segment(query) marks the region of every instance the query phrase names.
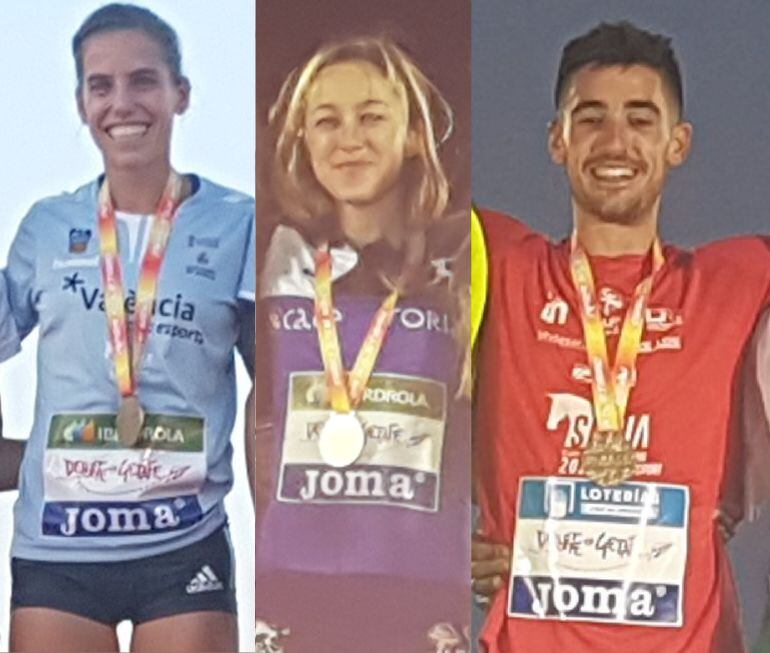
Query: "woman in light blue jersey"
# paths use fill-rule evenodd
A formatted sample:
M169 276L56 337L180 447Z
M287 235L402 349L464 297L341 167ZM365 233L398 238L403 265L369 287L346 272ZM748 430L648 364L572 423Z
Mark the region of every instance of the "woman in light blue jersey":
M236 412L234 352L238 348L253 378L255 273L253 199L197 176L173 171L170 148L174 119L188 108L191 84L182 73L179 45L174 30L152 12L132 5L110 4L89 15L73 39L79 113L103 156L104 174L74 192L42 200L26 216L13 243L3 278L18 341L39 326L37 393L34 422L22 464L12 554L11 650L20 651L117 651L116 626L122 620L133 621L132 651L236 651L237 638L234 570L223 499L232 484L230 439Z
M288 77L270 114L270 126L274 137L273 184L284 218L273 232L261 278L259 311L270 368L266 389L257 393L259 479L256 599L263 650L369 652L433 650L458 651L469 645L465 631L469 604L469 408L460 379L469 336L456 298L468 296L468 284L457 276L457 258L468 239L467 211L457 220L447 216L449 189L438 148L451 132L453 115L441 94L398 45L384 38L359 38L325 46Z

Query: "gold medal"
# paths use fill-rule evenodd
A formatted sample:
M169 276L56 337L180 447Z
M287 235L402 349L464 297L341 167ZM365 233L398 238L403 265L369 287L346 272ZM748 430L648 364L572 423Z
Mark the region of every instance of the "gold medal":
M136 395L129 395L123 398L117 415L116 424L119 439L122 445L129 448L135 446L139 440L144 422L144 411L141 406Z
M322 428L319 437L319 453L324 462L332 467L341 468L351 465L358 459L365 445L365 435L363 426L354 412L341 413L333 412Z
M588 446L583 452L581 459L583 470L587 477L596 483L603 486L612 486L624 482L634 475L636 468L635 452L622 433L617 431L605 432L595 431Z
M645 323L645 308L652 292L653 279L664 263L663 251L658 238L654 240L652 247L652 271L637 284L621 327L614 363L610 365L604 322L599 311L593 274L588 256L578 242L576 231L572 239L572 251L570 257L571 276L577 293L586 351L592 372L591 385L596 429L588 446L581 455L582 472L598 485L615 485L627 480L636 473L635 452L624 436L624 427L631 391L636 382L636 361L640 351Z

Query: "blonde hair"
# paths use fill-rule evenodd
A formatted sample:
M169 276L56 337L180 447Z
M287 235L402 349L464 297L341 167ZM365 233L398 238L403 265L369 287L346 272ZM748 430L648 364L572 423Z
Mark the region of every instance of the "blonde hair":
M417 135L418 155L405 163L401 178L409 183L407 227L423 231L433 221L443 216L449 199L449 185L438 155L438 148L450 135L453 129L453 114L451 108L438 90L399 46L386 37L359 37L322 46L306 63L289 73L269 114L269 125L273 143L271 183L275 197L285 216L312 229L314 220L334 214L333 201L314 175L303 139L307 92L320 71L331 64L346 61L367 61L378 67L388 81L404 89L408 105L408 128Z

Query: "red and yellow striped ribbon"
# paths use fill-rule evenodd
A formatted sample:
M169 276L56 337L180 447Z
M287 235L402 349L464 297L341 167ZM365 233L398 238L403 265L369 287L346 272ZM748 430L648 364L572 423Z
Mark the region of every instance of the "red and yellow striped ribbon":
M350 373L346 374L342 360L339 338L334 312L332 292L332 271L331 256L327 245L316 250L315 261L316 270L315 275L316 285L315 312L321 357L323 362L330 404L334 412L347 413L356 408L360 403L393 319L398 298L398 291L394 290L384 299L372 320Z
M646 308L652 289L654 276L665 263L660 241L656 238L652 248L653 263L651 272L636 287L624 317L614 363L610 366L606 337L597 299L593 274L587 254L573 233L570 261L571 276L578 295L578 301L589 363L592 374L592 391L597 430L604 432L618 432L623 428L631 390L636 381L636 362L644 329Z
M98 224L100 236L101 267L105 301L105 310L117 382L121 396L126 397L135 394L137 379L144 347L150 332L159 276L174 218L181 197L182 179L176 172L172 171L156 210L147 249L141 266L134 311L134 328L130 344L124 304L125 297L118 245L115 212L106 177L102 184L99 194Z

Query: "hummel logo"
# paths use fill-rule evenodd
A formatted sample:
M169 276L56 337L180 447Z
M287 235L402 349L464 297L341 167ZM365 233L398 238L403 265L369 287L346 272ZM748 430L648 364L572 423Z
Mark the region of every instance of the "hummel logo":
M186 587L186 592L189 594L221 590L225 588L222 583L217 577L209 565L204 565L194 578L190 581Z

